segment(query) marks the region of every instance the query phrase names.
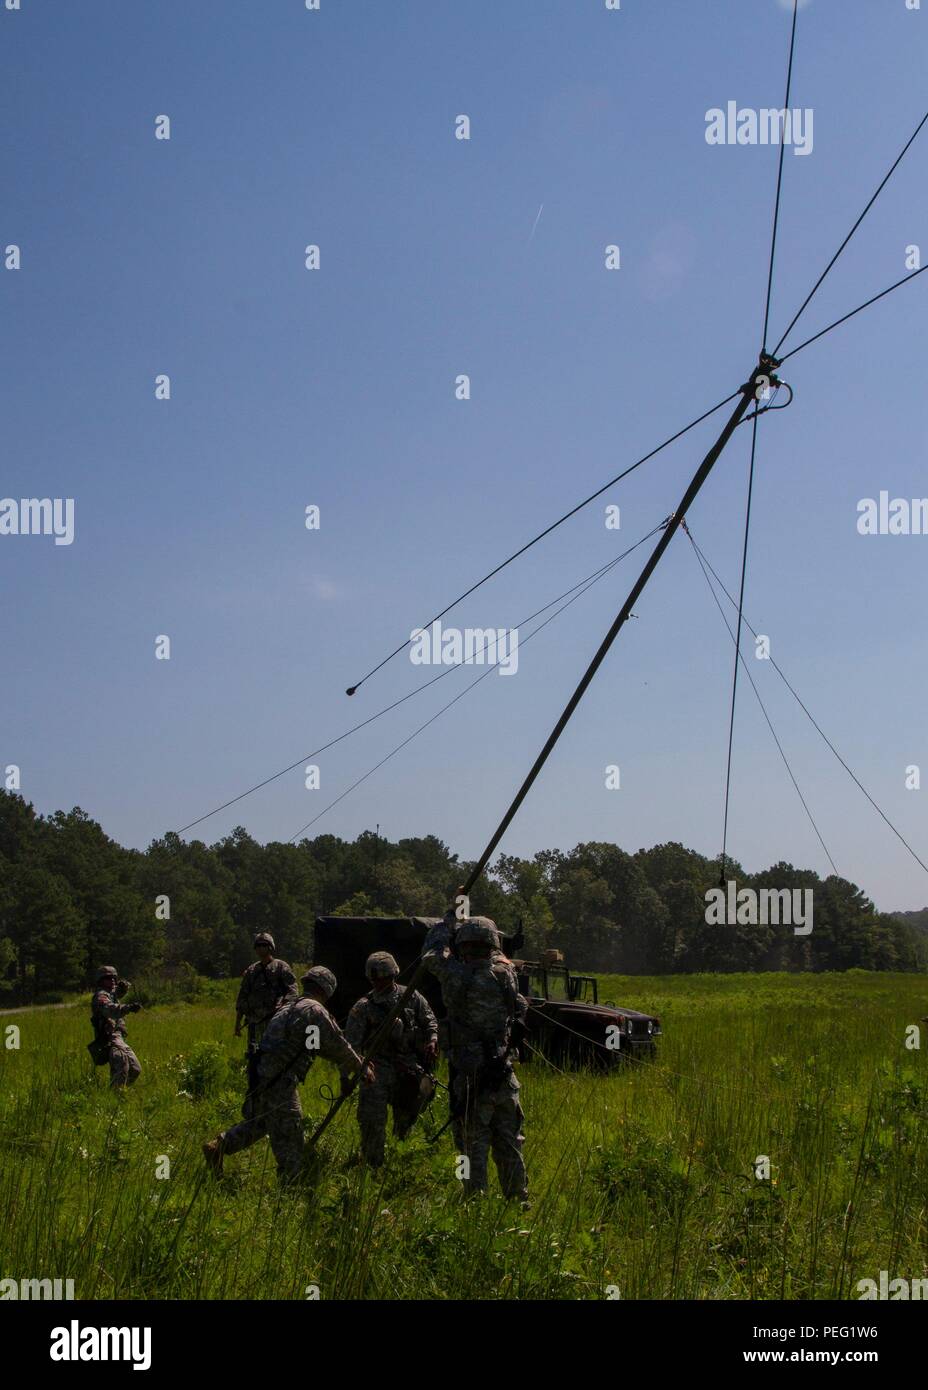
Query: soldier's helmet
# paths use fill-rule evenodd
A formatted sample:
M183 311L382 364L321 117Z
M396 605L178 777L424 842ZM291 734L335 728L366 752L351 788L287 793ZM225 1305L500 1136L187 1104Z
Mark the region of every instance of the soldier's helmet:
M110 977L114 979L118 979L118 972L115 967L108 965L103 965L98 969L97 976L98 982Z
M471 943L488 945L497 950L501 948L498 930L495 923L487 917L473 917L464 920L458 928L455 937L455 945Z
M366 977L370 980L386 978L396 978L399 974L399 968L395 959L390 953L383 951L377 951L368 957L365 968Z
M302 976L301 980L304 990L309 986L316 988L328 999L333 995L337 987L337 981L335 975L324 966L313 966Z
M273 937L268 932L262 932L255 937L253 943L254 947L264 946L273 951L275 948L275 943Z

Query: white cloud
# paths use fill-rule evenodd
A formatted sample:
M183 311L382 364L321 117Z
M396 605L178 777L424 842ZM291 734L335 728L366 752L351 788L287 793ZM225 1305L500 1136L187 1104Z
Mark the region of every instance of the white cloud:
M340 591L335 583L320 576L313 576L311 583L313 595L321 601L328 602L340 597Z

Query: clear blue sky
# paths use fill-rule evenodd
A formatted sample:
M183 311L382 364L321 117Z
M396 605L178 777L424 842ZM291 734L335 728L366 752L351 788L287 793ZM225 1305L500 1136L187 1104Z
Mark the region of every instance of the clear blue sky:
M316 14L298 0L24 1L21 12L0 11L5 167L0 243L22 246L22 270L0 272L5 352L2 496L74 497L77 535L69 548L44 537L0 537L3 681L0 763L22 766L22 791L42 813L79 803L122 843L142 846L309 751L421 681L424 672L399 658L350 701L343 689L446 601L538 529L747 378L759 349L777 150L705 143L709 107L782 105L790 16L781 0L624 0L619 13L594 0L323 3ZM761 422L746 613L857 774L925 857L928 759L924 582L928 536L858 536L859 498L925 495L924 277L788 364L795 405ZM673 838L713 855L719 845L732 648L684 537L678 537L502 845L515 854L597 838L636 848ZM813 0L801 9L792 105L814 109L814 152L787 155L773 317L775 341L921 116L928 87L928 14L897 0ZM313 828L349 837L376 824L390 837L436 833L464 856L479 854L638 571L629 560L524 649L516 677L492 676ZM718 427L713 419L587 509L446 620L510 627L636 539L670 511ZM775 724L838 867L888 910L925 904L928 879L871 810L764 664L751 662ZM753 870L780 858L829 871L747 685L742 686L736 729L730 850ZM928 247L928 132L924 132L800 324L793 344L903 275L906 245ZM321 758L322 790L307 791L298 770L196 830L211 841L241 822L259 839L287 838L462 687L460 672ZM739 431L689 518L695 535L731 587L738 579L750 427ZM154 400L155 374L171 374L171 402ZM605 529L604 502L622 506L621 531ZM921 765L924 790L905 790L906 765ZM471 375L472 400L454 400L456 374ZM321 245L321 270L303 268L305 244ZM622 270L604 270L606 244L621 246ZM171 636L172 660L155 661L156 635ZM604 790L608 763L621 766L622 790ZM158 114L172 118L171 141L153 138ZM322 508L318 533L302 524L309 503ZM459 113L472 121L470 142L453 138Z

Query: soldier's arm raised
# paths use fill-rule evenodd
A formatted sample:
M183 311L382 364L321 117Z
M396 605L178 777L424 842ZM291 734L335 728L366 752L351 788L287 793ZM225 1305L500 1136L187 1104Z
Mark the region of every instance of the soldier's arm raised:
M441 985L444 1002L448 1006L466 990L469 978L468 970L451 952L450 944L452 936L451 922L447 918L430 928L424 944L422 966L437 977Z
M110 1001L109 997L105 991L101 991L96 994L93 1004L93 1010L99 1016L114 1021L120 1019L132 1006L125 1006Z
M422 964L430 972L442 980L455 973L459 965L451 953L452 927L449 921L446 919L431 926L427 933L423 947Z

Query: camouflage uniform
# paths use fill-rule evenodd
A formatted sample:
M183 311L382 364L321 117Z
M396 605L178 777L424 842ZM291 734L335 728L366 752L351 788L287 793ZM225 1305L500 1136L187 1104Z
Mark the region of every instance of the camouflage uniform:
M259 1047L257 1093L247 1098L242 1110L244 1120L219 1136L224 1156L244 1150L268 1134L280 1177L295 1178L300 1174L304 1141L302 1111L297 1086L302 1082L318 1054L346 1069L360 1065L359 1059L324 1006L303 995L277 1011L265 1031ZM314 1024L319 1030L318 1048L310 1048L308 1029Z
M109 1045L110 1086L115 1089L132 1085L141 1073L141 1067L135 1054L126 1041L125 1013L136 1011L130 1006L121 1004L115 990L110 990L100 984L92 997L91 1020L97 1038Z
M453 1134L460 1153L469 1159L469 1179L465 1180L465 1191L486 1190L489 1151L493 1153L503 1193L508 1198L527 1198L527 1179L522 1153L524 1116L519 1101L520 1086L510 1061L510 1037L513 1020L526 1018L527 1002L519 992L513 965L497 950L489 959L467 963L451 955L452 925L446 920L431 927L426 938L423 958L427 969L439 979L447 1013L448 1053L452 1076Z
M411 998L402 1008L374 1057L375 1078L372 1084L363 1086L359 1093L357 1114L361 1133L361 1150L365 1161L375 1167L383 1164L388 1108L393 1105L393 1133L401 1140L408 1133L419 1112L419 1080L421 1075L419 1059L430 1043L437 1043L437 1023L434 1013L423 996L414 990ZM392 988L379 992L373 990L354 1004L345 1026L345 1036L359 1054L366 1055L368 1045L399 998L406 996L407 990L394 982Z
M287 962L274 958L265 965L259 960L244 969L236 1003L236 1014L244 1016L247 1025L249 1049L256 1048L267 1025L281 1004L290 1002L298 997L295 978Z

